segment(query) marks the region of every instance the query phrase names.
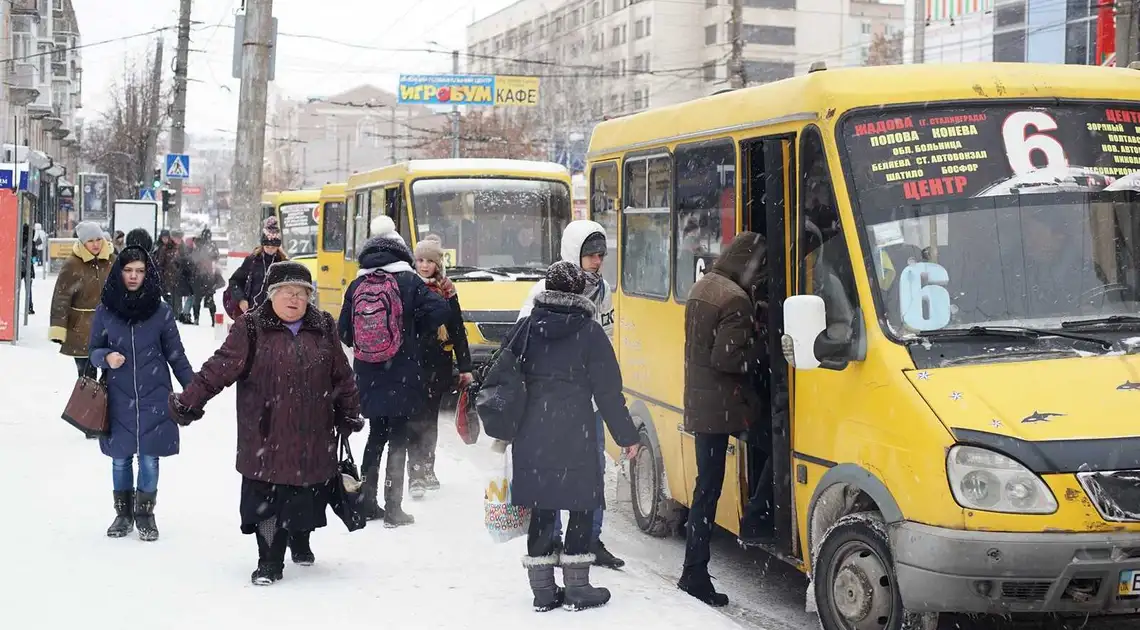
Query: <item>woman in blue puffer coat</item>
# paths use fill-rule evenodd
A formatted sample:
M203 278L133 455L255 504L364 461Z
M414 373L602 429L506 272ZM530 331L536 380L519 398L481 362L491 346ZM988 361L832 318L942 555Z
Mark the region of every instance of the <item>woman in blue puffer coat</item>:
M179 452L179 428L169 415L168 398L172 390L169 365L184 388L192 381L193 371L185 353L171 308L162 299L163 290L159 270L142 247L128 246L118 256L102 290L101 301L94 315L89 346L91 366L104 370L108 378L108 410L111 432L100 440L101 451L113 459L113 486L116 517L107 531L108 537L124 537L137 525L140 540L156 541L159 533L154 518L160 457L175 455ZM139 462L137 485L132 463L137 453Z

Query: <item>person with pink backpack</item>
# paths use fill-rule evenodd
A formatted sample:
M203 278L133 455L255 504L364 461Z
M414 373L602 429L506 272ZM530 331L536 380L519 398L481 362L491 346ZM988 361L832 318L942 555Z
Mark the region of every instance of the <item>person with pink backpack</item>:
M451 312L448 302L431 291L415 272L413 255L389 217L381 216L371 221L372 238L365 243L358 257L360 270L357 277L347 288L338 324L341 340L354 351L353 367L361 399L362 414L369 419L369 433L361 465L364 481L361 489L363 508L369 520L383 518L386 528L414 524L414 518L402 510L407 458L409 419L417 414L426 402L427 376L422 369L422 348L418 341L420 336L445 324ZM378 505L379 464L386 443L388 447L383 509Z

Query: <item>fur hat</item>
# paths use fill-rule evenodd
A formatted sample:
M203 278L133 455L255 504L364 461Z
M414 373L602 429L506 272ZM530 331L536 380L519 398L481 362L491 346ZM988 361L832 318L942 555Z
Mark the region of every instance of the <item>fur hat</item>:
M370 223L370 231L371 237L375 237L386 238L399 241L401 243L406 245L405 241L398 232L394 222L391 218L385 215L380 215L372 219Z
M80 243L85 243L89 241L103 239L103 230L99 225L91 221L82 221L76 225L75 230L78 239Z
M282 246L282 241L281 232L277 218L273 215L265 219L262 225L262 233L260 243L263 246Z
M586 280L584 272L579 266L568 261L560 261L550 266L547 271L545 281L545 290L569 293L579 295L585 292Z
M424 259L436 263L440 275L444 274L443 257L443 249L439 240L426 238L418 243L415 248L414 253L416 259Z
M298 286L313 291L314 287L311 273L307 267L301 263L290 261L274 262L268 269L265 280L266 294L272 294L275 290L287 286Z

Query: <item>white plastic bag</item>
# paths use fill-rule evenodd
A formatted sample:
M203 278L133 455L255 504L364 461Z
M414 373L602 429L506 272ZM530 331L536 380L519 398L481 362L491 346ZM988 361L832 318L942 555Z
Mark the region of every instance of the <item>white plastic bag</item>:
M494 542L506 542L528 534L531 512L529 508L511 505L511 486L513 471L510 447L502 450L502 464L488 479L485 488L484 506L485 510L485 525Z

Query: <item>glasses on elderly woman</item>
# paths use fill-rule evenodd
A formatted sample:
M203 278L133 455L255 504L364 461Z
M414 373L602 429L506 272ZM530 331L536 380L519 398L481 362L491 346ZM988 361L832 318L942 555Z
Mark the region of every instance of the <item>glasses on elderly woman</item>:
M284 299L289 300L301 300L308 301L310 294L307 290L283 290L279 291L279 295Z

